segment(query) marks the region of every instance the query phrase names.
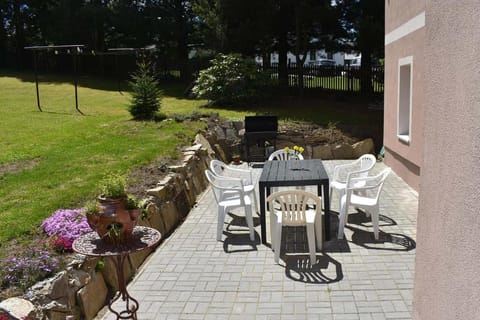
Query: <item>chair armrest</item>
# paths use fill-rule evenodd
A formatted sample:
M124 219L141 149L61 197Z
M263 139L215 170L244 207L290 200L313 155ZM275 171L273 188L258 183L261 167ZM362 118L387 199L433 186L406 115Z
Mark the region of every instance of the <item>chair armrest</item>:
M235 168L228 166L225 169L233 173L237 173L245 176L244 180L245 180L246 183L244 184L253 184L253 176L251 171L249 170L239 168Z
M357 178L354 176L364 173L368 172L372 169L368 168L366 169L364 169L352 171L348 173L347 174L347 186L350 179L364 179L367 177L363 178Z
M381 181L381 178L382 174L378 174L380 175L365 177L351 177L351 175L347 181L347 185L346 186L347 190L356 190L371 189L376 188ZM368 183L372 181L376 181L373 185ZM358 185L361 181L362 185L358 187ZM369 170L363 170L363 172L364 172ZM361 173L360 171L358 172L354 172L357 173ZM357 184L357 186L354 185Z
M338 180L340 174L342 170L343 170L347 169L356 165L357 161L356 161L349 163L335 166L334 168L333 179L331 180ZM347 177L348 179L348 175L347 173ZM354 172L356 171L351 171Z

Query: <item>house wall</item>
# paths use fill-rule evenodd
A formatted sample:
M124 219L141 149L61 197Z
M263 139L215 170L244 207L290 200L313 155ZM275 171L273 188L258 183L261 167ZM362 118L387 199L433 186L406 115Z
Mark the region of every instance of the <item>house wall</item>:
M412 187L419 191L421 167L423 159L423 132L424 112L423 108L424 102L424 53L425 27L421 24L426 2L414 0L391 1L387 0L385 6L385 58L384 131L385 163L389 166ZM405 142L400 140L397 135L398 110L399 60L408 57L412 57L412 94L410 142Z
M478 0L449 1L437 0L426 0L426 35L425 100L424 162L422 167L417 234L417 244L413 312L413 318L417 320L433 319L438 320L458 319L463 320L480 319L480 248L479 244L480 218L480 74L473 61L477 61L480 50L480 13Z

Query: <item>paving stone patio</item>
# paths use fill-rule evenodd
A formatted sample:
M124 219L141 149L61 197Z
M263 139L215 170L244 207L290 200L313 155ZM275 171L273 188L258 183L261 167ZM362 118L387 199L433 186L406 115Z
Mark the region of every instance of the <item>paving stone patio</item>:
M310 266L304 231L299 228L288 228L282 236L282 251L280 265L274 263L273 253L269 245L260 244L260 219L255 215L256 233L256 243L250 242L242 211L233 211L227 218L222 242L216 242L216 205L210 188L201 196L183 224L150 256L128 288L131 295L140 302L138 319L366 319L411 319L418 194L392 172L386 182L381 197L380 240L374 241L370 218L350 207L344 240L336 240L338 221L338 198L334 197L331 204L332 216L332 239L326 243L323 250L317 252L317 264ZM334 166L348 161L323 161L330 177ZM374 173L381 171L386 166L380 162L375 165ZM111 313L106 313L102 319L115 319ZM114 308L121 308L123 301L117 301ZM258 180L261 169L253 169ZM269 223L267 219L267 236L269 240Z

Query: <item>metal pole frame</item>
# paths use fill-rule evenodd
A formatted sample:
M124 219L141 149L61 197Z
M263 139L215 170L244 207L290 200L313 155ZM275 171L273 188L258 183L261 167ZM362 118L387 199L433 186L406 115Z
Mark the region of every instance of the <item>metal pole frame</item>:
M79 108L78 103L78 92L77 88L78 84L77 75L77 54L84 45L51 45L49 46L34 46L24 47L24 49L33 50L34 54L34 68L36 88L37 104L39 111L43 112L40 104L39 87L38 81L37 58L37 50L43 50L58 49L62 49L73 50L72 54L73 56L73 73L74 79L75 101L75 108L80 114L85 115Z
M34 55L34 71L36 88L37 106L40 112L43 112L42 108L41 108L39 92L38 76L37 65L37 54L36 50L33 51Z

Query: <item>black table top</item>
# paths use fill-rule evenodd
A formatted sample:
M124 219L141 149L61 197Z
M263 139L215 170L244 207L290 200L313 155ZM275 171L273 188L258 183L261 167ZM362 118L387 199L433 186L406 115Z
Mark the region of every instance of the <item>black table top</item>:
M285 186L308 185L316 185L324 181L329 179L328 175L320 159L308 159L304 160L296 160L280 161L282 160L266 161L265 163L259 180L259 184L265 186Z

